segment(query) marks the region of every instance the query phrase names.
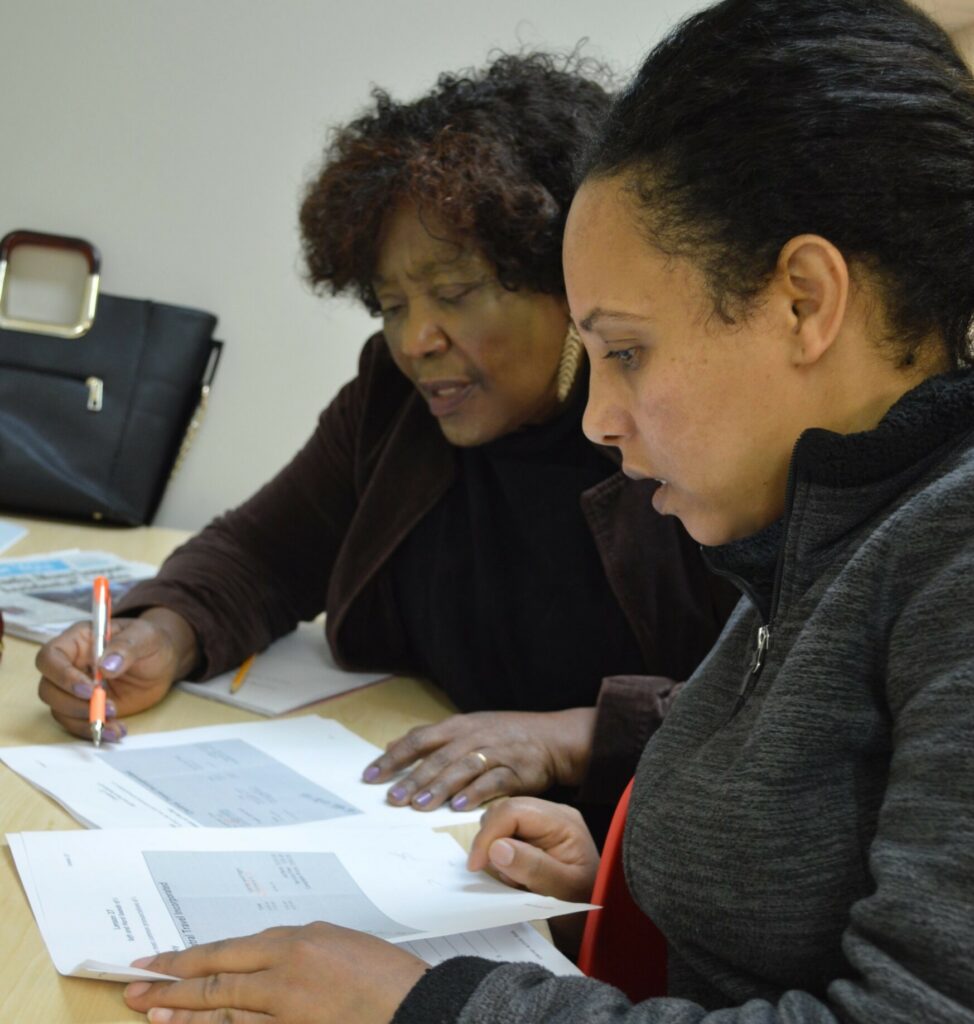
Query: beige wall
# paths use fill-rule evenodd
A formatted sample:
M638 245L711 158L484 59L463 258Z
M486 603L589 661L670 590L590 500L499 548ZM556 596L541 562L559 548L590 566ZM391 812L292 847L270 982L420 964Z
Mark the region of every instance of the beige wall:
M962 55L967 60L968 64L974 67L974 23L958 29L954 30L951 34L953 41Z

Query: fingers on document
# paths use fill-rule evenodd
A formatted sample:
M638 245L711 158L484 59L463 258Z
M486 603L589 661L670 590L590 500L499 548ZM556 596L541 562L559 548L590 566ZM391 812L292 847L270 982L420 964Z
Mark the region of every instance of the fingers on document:
M468 862L469 870L488 869L508 884L540 894L575 900L587 898L598 862L598 853L578 812L572 808L531 797L518 797L492 806L483 816L480 829L471 846Z
M390 789L387 797L390 803L410 806L421 811L436 809L449 799L453 809L460 811L474 809L481 803L496 796L511 792L516 780L509 768L503 765L492 765L489 756L482 751L467 749L469 740L461 744L451 744L433 752L406 776L395 783Z
M468 863L472 870L480 869L488 864L487 850L495 840L508 837L516 838L545 849L571 838L576 834L580 837L588 835L583 819L577 810L562 804L534 797L519 796L490 806L481 818L480 829L472 843Z
M480 819L480 828L471 845L468 857L468 868L473 871L482 870L491 864L488 851L492 844L498 840L516 836L518 832L518 806L531 798L516 798L491 805Z
M443 745L449 738L443 728L452 719L447 719L445 723L429 726L415 727L401 737L389 744L384 754L371 763L363 773L363 779L367 782L383 782Z

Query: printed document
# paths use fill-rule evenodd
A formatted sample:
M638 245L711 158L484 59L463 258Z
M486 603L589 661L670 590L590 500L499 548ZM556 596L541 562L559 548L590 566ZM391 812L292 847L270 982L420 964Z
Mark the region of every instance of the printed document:
M0 748L0 760L59 803L83 825L98 828L191 827L243 828L371 819L390 825L444 825L478 821L481 811L454 812L446 806L426 813L387 804L385 797L389 784L372 785L361 782L361 773L382 751L331 719L310 715L296 718L212 726L127 737L122 743L95 748L89 742Z
M268 716L278 715L377 682L389 674L354 673L342 670L335 663L325 639L323 626L320 622L300 623L296 630L278 640L256 657L237 693L229 692L236 672L228 672L202 683L181 682L179 688L191 693Z
M77 621L90 619L93 580L98 576L109 578L113 602L117 601L136 581L155 575L156 568L146 563L127 561L107 552L72 549L22 558L0 559L0 604L9 634L43 643Z
M325 921L368 932L394 942L421 942L588 909L588 905L568 903L505 886L485 873L469 873L465 853L452 837L423 828L335 827L321 825L295 829L151 829L19 833L6 836L31 907L58 972L89 977L131 978L127 965L136 958L222 938L251 934L268 927Z

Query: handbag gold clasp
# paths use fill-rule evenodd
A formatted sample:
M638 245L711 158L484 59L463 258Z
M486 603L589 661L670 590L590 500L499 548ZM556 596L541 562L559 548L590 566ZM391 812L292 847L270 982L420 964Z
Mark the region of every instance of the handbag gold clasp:
M97 249L84 239L62 236L27 230L18 230L9 233L0 240L0 328L72 339L82 337L91 329L95 316L99 286L100 256ZM88 268L78 317L74 323L58 323L9 316L7 312L7 276L11 252L19 245L25 245L77 252L85 258Z

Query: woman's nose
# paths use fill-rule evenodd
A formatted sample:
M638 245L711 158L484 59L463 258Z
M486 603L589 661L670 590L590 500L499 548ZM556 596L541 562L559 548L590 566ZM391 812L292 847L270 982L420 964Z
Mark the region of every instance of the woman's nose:
M582 428L587 438L595 444L613 446L617 446L630 434L629 417L613 398L606 386L597 379L597 374L593 372L590 380L588 401L583 415Z
M449 344L448 336L435 319L427 315L416 314L410 316L403 332L401 346L402 354L409 358L419 359L445 351Z

